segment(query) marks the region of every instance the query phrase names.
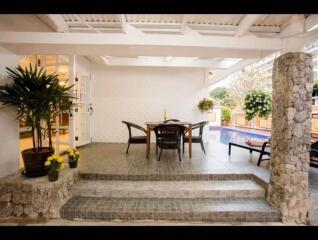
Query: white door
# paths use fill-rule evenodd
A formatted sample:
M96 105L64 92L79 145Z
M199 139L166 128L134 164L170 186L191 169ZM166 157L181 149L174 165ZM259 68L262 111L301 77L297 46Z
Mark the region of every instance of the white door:
M91 142L90 125L90 119L92 112L92 108L90 102L90 76L88 75L82 75L77 78L76 86L77 104L77 105L75 109L75 114L76 118L75 123L75 146L79 146L87 144Z

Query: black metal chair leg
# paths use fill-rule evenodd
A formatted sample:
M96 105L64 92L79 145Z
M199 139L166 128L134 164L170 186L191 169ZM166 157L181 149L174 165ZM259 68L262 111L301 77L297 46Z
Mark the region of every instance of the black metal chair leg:
M262 159L263 154L261 152L258 160L257 166L260 166Z
M180 154L180 148L178 148L178 149L179 163L181 163L182 162Z
M127 151L126 149L126 154L128 154L129 146L130 148L130 143L128 141Z
M206 154L205 151L204 145L202 140L200 143L201 143L201 149L203 150L204 154Z
M156 156L158 153L158 146L156 142Z
M159 158L158 162L160 162L161 155L162 153L162 149L160 149Z
M231 143L229 143L228 155L231 155Z

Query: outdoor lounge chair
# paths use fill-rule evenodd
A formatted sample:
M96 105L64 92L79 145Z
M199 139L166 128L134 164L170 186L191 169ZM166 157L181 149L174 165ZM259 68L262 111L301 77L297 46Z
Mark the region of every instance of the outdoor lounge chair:
M263 159L263 156L266 155L270 156L270 150L269 143L268 141L263 143L262 147L257 147L251 146L247 144L243 143L238 143L230 142L229 145L229 156L231 153L231 146L235 146L250 150L250 153L254 152L253 151L261 153L260 154L258 161L257 166L260 166L261 161L266 160L270 160L269 158L267 159ZM318 141L315 142L311 144L310 159L310 166L313 167L318 168Z
M131 129L132 127L142 131L145 133L147 133L146 129L145 129L142 127L133 123L128 122L126 121L122 121L122 123L126 124L128 129L129 135L128 144L126 152L127 155L129 150L130 144L146 144L147 142L147 137L146 135L142 136L132 136L131 131Z
M262 161L266 160L270 160L270 158L264 159L263 160L263 156L270 156L270 152L269 141L265 141L262 145L261 147L251 146L245 143L239 143L229 142L229 155L231 155L231 147L234 146L246 149L250 151L250 153L255 152L261 153L260 154L258 161L257 166L260 166L261 162Z
M311 144L310 159L310 166L313 167L318 168L318 141L315 142Z

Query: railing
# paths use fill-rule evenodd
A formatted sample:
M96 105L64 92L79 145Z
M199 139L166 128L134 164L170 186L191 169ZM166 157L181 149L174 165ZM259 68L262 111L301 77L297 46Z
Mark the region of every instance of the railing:
M271 117L269 117L266 119L262 119L258 117L255 118L250 121L247 121L245 118L245 114L243 113L235 113L233 114L232 115L232 126L237 127L247 128L263 130L270 130L271 128Z
M258 117L257 117L250 121L245 120L245 114L243 113L235 113L233 114L232 115L231 120L229 125L235 127L247 128L254 129L270 131L271 129L271 116L268 117L268 119L262 119ZM318 137L318 112L313 112L312 115L312 136L314 137Z

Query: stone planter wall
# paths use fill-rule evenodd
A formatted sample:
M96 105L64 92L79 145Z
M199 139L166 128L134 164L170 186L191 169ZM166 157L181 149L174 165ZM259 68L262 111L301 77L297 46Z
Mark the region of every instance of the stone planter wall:
M273 101L272 124L271 152L270 175L270 180L268 192L268 201L280 210L283 222L299 223L303 224L307 223L307 215L309 207L308 179L309 163L309 156L311 136L311 121L313 80L312 63L312 59L311 55L301 52L299 53L286 53L275 60L273 72Z
M47 176L35 178L27 178L18 174L5 178L0 180L0 218L9 217L19 217L40 218L52 219L60 217L59 209L71 196L69 189L79 178L79 173L78 169L68 169L68 168L60 172L58 181L54 182L49 182Z

